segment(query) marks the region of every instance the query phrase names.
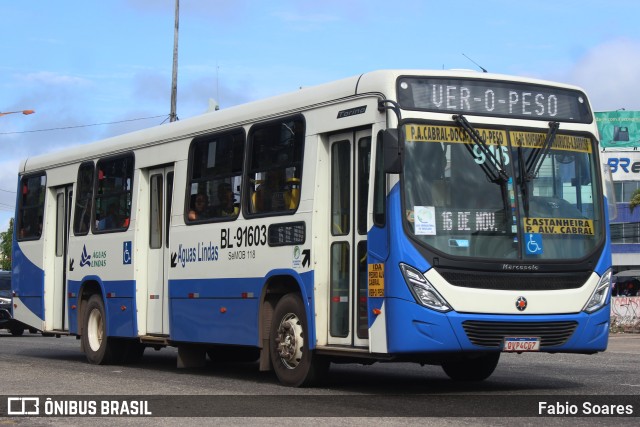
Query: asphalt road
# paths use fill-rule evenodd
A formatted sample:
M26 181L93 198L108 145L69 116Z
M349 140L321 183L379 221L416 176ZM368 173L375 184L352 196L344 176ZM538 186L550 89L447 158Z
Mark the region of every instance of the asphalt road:
M2 330L0 337L1 401L10 396L36 396L67 400L106 400L119 398L126 401L146 400L158 417L134 418L0 417L0 425L155 425L161 422L170 425L298 425L302 424L359 425L374 420L377 425L499 425L525 424L574 425L578 414L582 425L602 425L614 420L617 425L637 425L640 412L640 370L637 365L640 352L640 334L611 335L607 352L591 355L529 353L523 354L504 354L494 374L482 383L467 383L450 381L439 367L392 363L369 365L333 365L324 385L316 388L293 389L281 386L273 373L258 372L257 364L247 363L208 364L203 369L176 369L176 349L147 350L141 364L125 366L96 366L88 364L80 350L79 341L72 337L52 338L26 333L21 337L13 337ZM589 411L614 409L632 410L635 418L596 418L584 416L584 401L590 401ZM560 418L555 416L558 411L572 411L574 405L579 413ZM208 415L202 418L182 418L194 415ZM538 414L554 416L537 419ZM531 418L512 418L524 415ZM540 410L540 402L547 402Z

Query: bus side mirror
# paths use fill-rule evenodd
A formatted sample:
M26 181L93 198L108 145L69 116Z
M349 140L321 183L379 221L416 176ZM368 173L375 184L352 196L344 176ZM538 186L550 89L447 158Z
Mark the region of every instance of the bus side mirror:
M398 129L394 128L384 130L382 134L382 138L384 157L384 172L390 174L399 174L402 170L401 156L399 144Z

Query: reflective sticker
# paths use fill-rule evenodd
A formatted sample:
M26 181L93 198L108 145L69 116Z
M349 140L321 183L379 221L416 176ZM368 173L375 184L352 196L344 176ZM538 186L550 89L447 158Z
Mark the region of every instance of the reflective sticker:
M432 206L415 206L414 209L415 214L414 217L415 235L436 235L436 229L435 208Z
M384 297L384 263L376 263L374 264L368 264L368 285L369 297Z

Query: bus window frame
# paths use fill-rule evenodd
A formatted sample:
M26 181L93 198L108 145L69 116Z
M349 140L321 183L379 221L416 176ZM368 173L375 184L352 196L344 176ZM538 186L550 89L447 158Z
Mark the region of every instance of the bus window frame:
M128 230L130 225L131 215L133 210L134 200L134 181L136 168L135 167L135 151L130 151L125 153L116 155L99 158L95 163L93 193L93 201L91 221L91 227L92 233L97 235L120 232L124 232ZM125 158L130 157L132 161L131 168L131 176L130 189L126 191L111 193L120 196L128 192L130 195L130 202L127 225L101 230L98 227L96 219L97 211L98 188L99 180L100 164L104 162L109 162ZM104 195L100 193L100 197L104 197Z
M47 175L46 171L40 171L24 175L20 178L18 192L19 190L18 199L18 208L17 210L18 214L15 223L16 237L17 241L36 241L41 239L43 234L45 209L46 205ZM44 176L44 184L41 188L44 193L43 201L39 205L42 219L40 234L27 237L21 237L21 231L23 228L22 217L24 205L22 194L23 183L28 180L36 177L40 177L41 181Z
M92 224L94 221L93 213L94 205L96 169L96 162L93 160L89 160L81 163L78 167L78 172L76 176L76 190L74 196L74 203L73 212L74 216L73 227L73 232L74 236L87 236L92 228ZM91 207L89 211L89 226L86 231L82 232L78 231L77 226L78 215L76 210L79 196L81 195L79 186L80 186L80 169L89 165L92 167L91 178L90 195Z
M242 168L239 175L241 180L245 180L245 172L247 156L247 133L244 127L238 127L223 131L211 133L193 138L189 146L187 172L183 216L184 222L188 226L211 223L224 222L231 222L236 220L242 210L243 200L244 182L241 182L239 200L240 206L237 214L228 216L211 216L207 218L191 220L188 216L191 209L191 187L194 182L201 183L209 181L214 182L222 179L237 176L235 175L217 175L203 179L193 180L194 164L194 154L196 146L200 144L206 144L222 137L237 134L242 134L243 141L242 156Z
M250 186L255 180L252 176L259 172L261 173L270 170L285 170L292 167L300 168L298 173L299 179L298 184L301 190L305 153L307 124L305 116L302 113L280 117L267 121L256 123L250 127L247 138L247 145L245 155L245 159L243 181L243 191L242 210L244 218L258 218L279 216L294 215L299 208L301 199L299 199L295 209L275 210L260 212L252 212L252 200L253 194L257 192L257 188L251 190ZM254 145L254 135L257 130L277 124L281 124L290 121L300 121L303 128L299 152L301 153L299 161L293 161L266 169L259 169L251 168Z

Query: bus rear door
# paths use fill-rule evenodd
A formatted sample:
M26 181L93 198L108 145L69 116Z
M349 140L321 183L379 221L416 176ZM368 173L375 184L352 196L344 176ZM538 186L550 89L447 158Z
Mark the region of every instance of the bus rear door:
M67 285L68 247L68 241L72 201L73 187L70 185L59 187L55 189L55 244L53 301L47 301L53 305L52 329L61 331L68 330Z
M173 189L173 180L174 176L173 165L162 168L153 169L149 171L149 232L147 272L148 283L147 308L147 334L156 335L165 335L169 333L168 299L168 271L170 265L169 235Z

